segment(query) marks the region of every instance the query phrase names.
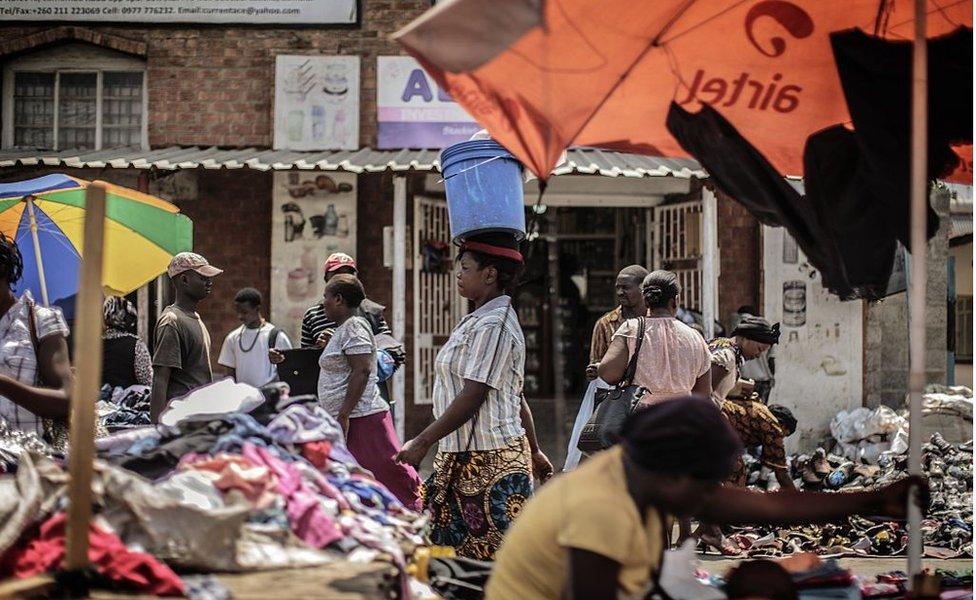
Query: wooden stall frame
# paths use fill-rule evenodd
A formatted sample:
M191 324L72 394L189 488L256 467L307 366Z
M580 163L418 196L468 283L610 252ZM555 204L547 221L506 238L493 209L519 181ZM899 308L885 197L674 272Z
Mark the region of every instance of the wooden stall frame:
M76 360L76 377L71 386L71 398L68 466L70 477L68 489L67 528L65 566L66 570L79 570L88 566L88 533L92 512L92 491L95 427L95 399L99 394L102 365L102 306L103 302L102 281L106 203L106 188L97 182L86 188L83 255L81 264L76 312L76 327L74 345L74 356Z

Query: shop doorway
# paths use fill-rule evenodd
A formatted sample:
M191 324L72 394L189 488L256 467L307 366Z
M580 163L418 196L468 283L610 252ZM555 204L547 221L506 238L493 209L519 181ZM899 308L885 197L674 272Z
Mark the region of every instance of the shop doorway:
M596 320L616 307L614 284L619 269L631 264L645 264L647 255L649 208L550 207L537 217L537 237L527 244L526 274L517 301L520 320L526 339L525 392L531 398L580 398L586 387L585 368L589 361L591 335Z

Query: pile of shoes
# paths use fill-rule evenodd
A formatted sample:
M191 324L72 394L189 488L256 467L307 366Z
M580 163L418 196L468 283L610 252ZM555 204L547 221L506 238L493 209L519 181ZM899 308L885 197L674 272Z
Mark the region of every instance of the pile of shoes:
M793 469L792 473L799 489L810 490L833 490L856 491L886 485L907 476L907 455L882 455L879 459L879 464L857 463L835 454L827 453L823 448L819 448L809 455L797 455L791 462Z
M952 444L937 432L923 446L922 466L930 484L931 504L922 526L925 556L943 558L972 556L973 508L973 443ZM798 527L790 529L766 527L730 528L730 538L744 551L753 556L775 556L803 551L832 555L864 555L887 556L904 554L907 535L902 524L851 517L846 524ZM791 474L798 489L808 491L854 492L885 486L907 476L907 454L881 454L876 465L855 462L818 447L813 453L790 456ZM751 488L769 492L780 489L773 474L751 455L746 455L745 460L749 472L748 481Z

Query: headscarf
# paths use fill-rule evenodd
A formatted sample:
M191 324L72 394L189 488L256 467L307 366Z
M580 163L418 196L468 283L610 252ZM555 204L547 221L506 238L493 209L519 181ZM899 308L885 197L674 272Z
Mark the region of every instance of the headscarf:
M137 325L138 318L136 310L133 304L123 297L113 296L108 296L103 303L103 320L106 329L111 329L127 333L135 333Z
M647 470L675 475L686 475L705 481L722 481L732 473L736 460L743 448L739 437L719 410L711 400L695 396L684 396L657 402L632 414L625 423L622 432L623 448L630 459Z
M460 243L460 252L471 251L508 260L520 264L524 262L523 256L519 251L519 243L513 234L504 232L483 232L466 236Z
M743 315L742 319L732 332L732 336L738 336L761 343L773 345L778 343L780 335L780 324L778 323L771 325L765 318L749 315Z

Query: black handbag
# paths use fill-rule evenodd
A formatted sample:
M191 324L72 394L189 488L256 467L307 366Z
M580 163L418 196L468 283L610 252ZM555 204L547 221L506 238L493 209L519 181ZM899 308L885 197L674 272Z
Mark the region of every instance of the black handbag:
M594 399L595 405L593 413L581 431L577 445L580 452L591 453L606 449L617 443L625 420L634 410L647 390L633 383L638 359L644 339L646 322L644 317L640 317L639 321L637 342L623 378L614 388L597 391Z

